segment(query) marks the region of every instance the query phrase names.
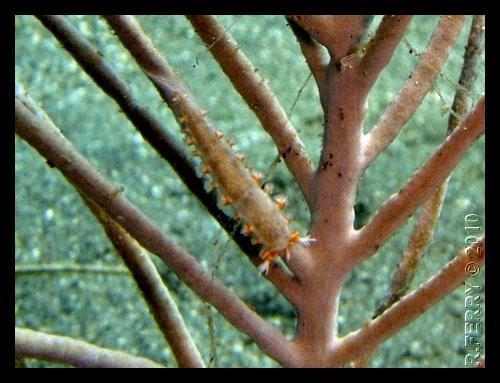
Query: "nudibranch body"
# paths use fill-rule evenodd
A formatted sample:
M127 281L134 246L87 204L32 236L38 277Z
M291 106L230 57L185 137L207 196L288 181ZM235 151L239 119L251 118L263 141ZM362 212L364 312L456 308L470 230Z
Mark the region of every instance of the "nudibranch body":
M284 197L280 196L274 201L267 192L261 188L260 182L262 177L259 173L252 172L243 164L244 156L233 151L232 147L234 143L225 139L222 133L216 130L207 118L204 110L189 105L190 101L181 94L177 94L173 99L179 115L178 120L181 124L186 137L187 143L195 146L195 153L203 160L202 173L211 175L213 179L213 186L220 191L222 205L231 205L235 208L238 217L242 219L247 223L243 230L244 234L253 234L264 247L260 255L263 262L259 267L260 272L267 273L270 264L282 254L289 258L291 247L298 244L307 246L315 240L308 237L301 238L298 232L289 230L289 219L282 212L286 201Z

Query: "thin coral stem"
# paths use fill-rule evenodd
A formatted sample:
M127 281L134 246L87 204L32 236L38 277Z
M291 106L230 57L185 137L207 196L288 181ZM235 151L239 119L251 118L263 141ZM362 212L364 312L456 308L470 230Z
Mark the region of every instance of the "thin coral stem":
M326 100L327 78L328 63L329 59L326 53L326 49L313 39L310 34L303 30L301 26L295 22L292 18L287 18L291 29L296 37L301 49L302 54L303 54L316 82L320 97L320 101L325 112L327 109Z
M371 86L376 80L382 70L386 67L393 55L398 45L405 33L409 24L412 20L412 16L398 15L390 15L383 18L373 38L369 41L365 47L363 57L360 64L367 86Z
M206 366L188 330L173 298L164 283L151 259L128 233L114 221L96 204L81 194L83 200L101 224L110 240L130 271L145 299L151 312L171 349L179 367L192 368L201 368Z
M447 58L449 53L463 26L466 16L443 16L435 30L425 52L411 75L399 92L397 97L386 110L372 129L364 138L363 166L365 170L373 161L395 138L406 123L415 112L439 74Z
M16 327L15 330L15 348L16 356L34 358L55 362L63 363L82 368L162 368L166 366L142 357L135 356L119 351L112 350L94 345L84 341L62 336Z
M76 273L102 274L130 276L130 272L127 268L120 266L112 266L88 264L64 263L45 263L41 264L21 264L15 266L15 271L16 277L19 275L39 274Z
M459 126L464 115L463 111L467 111L471 108L472 100L471 93L473 92L474 86L479 74L479 65L484 49L485 19L485 15L477 15L473 17L467 45L464 55L464 62L458 83L459 87L455 95L452 107L453 113L450 114L448 130L450 132Z
M407 247L399 264L394 273L391 283L390 290L383 304L378 310L377 316L400 299L406 293L415 274L419 263L432 238L439 217L446 192L447 186L447 181L439 187L437 192L433 194L431 198L425 202L410 236Z

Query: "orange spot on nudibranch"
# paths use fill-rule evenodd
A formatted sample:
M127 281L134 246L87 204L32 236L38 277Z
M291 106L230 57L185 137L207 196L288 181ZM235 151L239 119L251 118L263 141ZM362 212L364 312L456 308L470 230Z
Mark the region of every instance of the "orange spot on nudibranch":
M275 250L265 250L267 251L263 251L260 255L260 258L264 260L263 261L258 268L259 273L262 273L267 274L269 270L270 264L279 256L279 252Z
M221 196L221 202L223 206L224 204L224 206L228 205L232 202L230 198L224 195Z
M300 233L296 231L297 232L292 233L289 239L288 245L291 246L292 246L299 243L300 241Z
M254 229L253 225L249 224L245 224L242 229L242 232L243 234L248 236L249 235L252 233L253 233Z
M278 251L274 250L266 250L261 253L260 258L264 260L265 261L272 261L276 259L279 255Z
M259 172L253 172L252 174L252 178L258 183L260 184L261 180L262 182L263 175Z
M282 195L277 195L279 196L276 196L275 200L279 210L283 210L286 205L287 201L287 200L286 196Z

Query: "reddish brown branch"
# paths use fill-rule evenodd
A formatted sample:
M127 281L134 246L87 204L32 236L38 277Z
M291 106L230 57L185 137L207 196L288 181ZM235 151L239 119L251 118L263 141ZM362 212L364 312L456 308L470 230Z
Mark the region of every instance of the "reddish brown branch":
M151 259L143 251L133 238L119 225L114 221L96 204L81 194L83 200L101 224L110 240L129 269L160 329L171 348L179 367L194 368L205 367L205 364L187 328L174 300L170 294Z
M434 276L415 290L404 297L381 315L364 326L341 339L330 357L330 361L335 365L343 364L347 361L369 352L414 320L436 303L457 288L470 276L472 271L483 266L485 259L485 240L483 238L467 248L462 250L458 256L446 265Z
M483 97L461 126L454 131L437 149L424 165L414 174L400 191L389 198L380 208L373 218L358 233L358 237L354 245L355 253L352 259L358 262L375 252L410 216L418 206L428 199L445 180L456 166L467 150L484 131L484 123L485 101Z
M287 20L300 46L302 52L313 75L317 85L323 110L326 112L327 108L326 101L327 76L328 62L328 58L324 48L312 38L310 34L305 31L300 25L295 22L292 18L288 17Z
M361 69L368 87L370 87L376 80L381 72L390 61L400 41L404 35L413 16L395 15L390 15L383 18L373 38L368 43L365 48L365 52L361 61Z
M317 240L312 247L313 256L311 260L313 270L303 282L303 299L299 308L299 326L296 338L297 346L307 351L304 366L322 366L325 359L326 351L335 340L337 333L337 316L340 291L346 275L349 271L345 261L350 255L348 248L354 235L354 197L360 174L360 163L359 159L363 119L366 111L365 105L368 89L360 79L359 60L355 55L347 60L331 61L328 70L328 77L324 134L322 152L313 187L314 208L311 235ZM321 307L321 317L317 313L317 307Z
M327 102L328 108L325 114L325 124L323 136L323 147L314 182L314 203L313 222L311 232L313 237L318 239L317 245L331 250L346 242L353 233L354 211L354 202L356 189L361 173L360 156L362 132L362 127L366 111L366 101L369 90L360 78L359 61L358 57L352 57L344 63L330 62L328 77Z
M416 223L413 229L405 251L402 258L395 271L391 283L390 290L384 302L378 310L374 317L379 315L396 302L406 293L414 277L418 265L431 240L440 214L443 201L446 194L447 182L441 186L423 206Z
M76 367L85 368L163 368L164 366L148 359L131 355L126 353L96 346L84 341L76 340L72 338L35 331L28 329L15 327L15 348L16 356L41 359L49 361L69 364Z
M478 76L478 67L480 62L484 47L485 21L485 15L479 15L473 17L467 45L464 55L464 63L458 83L459 87L457 91L453 102L452 109L455 113L451 113L449 119L448 131L450 132L460 125L461 121L460 118L464 115L463 111L468 111L471 107L472 99L470 95L474 88L474 84Z
M396 98L387 109L373 128L364 138L363 168L367 168L370 164L395 138L401 129L415 112L439 74L447 58L450 51L464 24L465 16L443 16L435 30L425 52L410 77L400 91Z

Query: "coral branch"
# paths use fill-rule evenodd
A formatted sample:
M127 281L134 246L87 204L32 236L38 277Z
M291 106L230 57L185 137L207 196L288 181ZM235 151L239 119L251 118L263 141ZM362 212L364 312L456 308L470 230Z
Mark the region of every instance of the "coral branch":
M463 249L458 256L447 264L434 276L415 290L404 297L381 315L364 326L342 338L330 357L330 361L334 365L342 364L365 353L368 353L384 341L413 321L434 304L457 288L476 270L484 265L485 257L485 240L483 238L467 248Z
M353 259L357 262L372 254L405 222L418 206L428 199L445 180L458 163L472 143L484 132L484 120L485 102L483 97L461 126L448 136L444 143L438 147L425 164L417 171L413 175L402 189L387 200L379 209L373 218L357 233L358 237L354 245L355 250Z
M83 341L63 336L49 334L28 329L16 327L15 332L15 348L16 356L28 357L69 364L81 368L163 368L164 366L145 358L135 356L122 352L99 347Z
M400 299L407 291L415 275L417 267L429 244L438 220L446 193L448 179L444 184L440 186L436 193L427 201L424 204L411 234L404 254L393 275L389 290L386 295L383 302L379 307L372 318L375 319ZM350 363L351 367L360 368L365 367L369 362L376 350L372 350L368 353L363 355Z
M326 103L327 71L328 67L328 58L325 51L325 48L318 43L298 24L291 18L288 17L287 18L288 23L299 43L302 52L313 75L317 85L323 110L326 112L327 108Z
M375 318L396 302L406 293L414 276L419 263L432 238L433 233L439 217L446 192L447 181L444 184L439 187L437 192L424 204L408 241L407 247L399 264L393 276L389 292L384 302L377 311Z
M371 18L364 16L298 16L291 16L292 19L311 35L314 39L327 48L332 56L333 61L337 61L347 55L352 53L364 31L364 27Z
M331 62L329 68L327 97L328 109L325 115L325 126L323 136L323 147L314 185L314 198L315 202L311 235L318 240L318 245L329 246L330 250L346 243L353 231L355 191L361 174L360 161L362 126L366 110L366 99L369 90L360 79L359 62L358 57L352 57L346 62Z
M143 251L133 238L119 225L108 216L100 207L80 193L84 201L103 227L108 237L127 266L141 291L146 302L160 329L171 348L179 367L194 368L206 367L203 360L188 330L174 300L170 294L151 259Z
M16 276L26 274L67 273L79 273L102 274L111 274L129 276L130 274L128 269L120 266L114 266L79 264L68 263L68 264L51 263L49 264L23 264L15 266L15 272Z
M390 15L383 18L374 36L365 47L365 52L361 61L361 68L366 82L369 87L375 82L380 73L390 61L398 44L404 35L413 16L395 15Z
M459 117L464 117L463 111L470 110L472 100L470 94L474 87L478 74L478 67L484 49L485 19L484 15L473 16L473 18L467 45L464 55L464 63L458 83L459 87L457 91L453 102L452 109L455 113L450 113L448 131L450 132L460 125L461 121Z
M335 340L337 332L338 299L343 282L349 270L346 266L350 255L348 247L354 236L354 201L356 188L361 174L359 157L361 145L362 125L366 109L366 98L369 90L360 79L359 58L355 54L348 57L330 61L327 74L325 123L322 152L313 187L314 198L313 217L311 236L317 240L313 246L314 256L311 260L314 270L303 283L303 300L299 306L299 326L295 340L298 347L307 350L306 366L321 366L324 360L325 352ZM321 307L321 317L317 313L317 307Z
M465 16L443 16L435 30L425 52L410 77L400 91L396 98L387 109L373 128L364 138L363 168L367 168L370 164L395 138L401 129L415 112L439 74L453 45L461 30L465 20Z
M54 164L69 181L102 209L136 239L144 248L157 255L176 273L179 278L201 298L215 307L235 327L253 339L266 354L283 364L291 364L295 357L289 343L280 332L272 327L222 284L210 276L195 259L182 248L173 243L159 228L124 197L119 190L103 178L81 154L77 152L56 127L28 103L22 101L16 95L15 104L15 132L36 149L41 155Z
M208 46L210 51L232 83L235 88L259 119L263 127L273 139L280 153L284 159L289 169L296 179L306 200L310 203L310 186L313 174L311 162L297 133L277 99L256 69L240 49L232 37L213 16L187 16L189 20L204 43Z

